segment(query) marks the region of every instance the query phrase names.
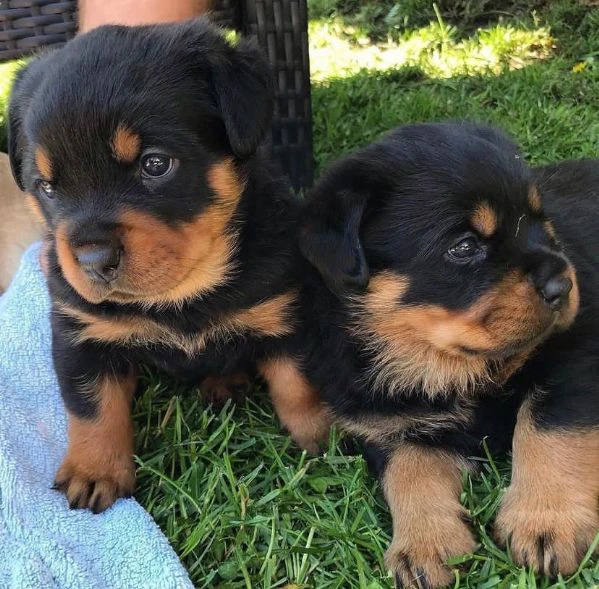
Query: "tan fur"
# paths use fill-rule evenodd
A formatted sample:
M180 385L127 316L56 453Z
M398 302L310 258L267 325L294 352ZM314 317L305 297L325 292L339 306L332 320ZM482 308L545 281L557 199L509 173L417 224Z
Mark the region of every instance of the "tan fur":
M117 128L111 140L111 146L114 157L121 163L130 164L134 162L139 157L141 146L141 137L122 123Z
M88 281L84 273L80 267L71 248L68 235L67 226L64 222L60 222L55 229L54 236L55 248L59 263L64 277L75 290L85 298L91 302L101 302L101 298L84 294L94 287Z
M494 382L500 384L524 363L528 354L548 332L554 324L553 314L541 303L532 286L526 278L516 273L509 274L496 286L477 300L470 308L463 311L452 311L436 305L401 305L401 298L410 285L407 278L385 270L372 278L366 295L357 298L352 302L355 319L354 330L374 353L372 376L375 386L392 394L396 391L420 390L432 397L453 392L469 394L482 384ZM505 356L503 351L516 345L523 348L518 353ZM537 334L533 340L530 334Z
M292 358L283 357L264 361L258 367L260 373L267 382L272 400L279 419L299 446L312 453L317 453L321 444L328 438L331 421L329 413L321 402L317 393L302 374L296 362Z
M397 575L406 587L442 587L453 581L454 577L446 563L449 558L472 552L475 547L475 541L469 528L464 522L465 511L459 500L461 489L461 470L466 467L456 457L436 449L414 446L406 444L397 448L390 458L383 479L383 490L393 518L393 539L385 557L387 566Z
M352 417L352 419L339 419L339 423L347 431L361 438L385 448L395 445L402 439L407 429L417 429L419 433L434 436L437 432L446 430L450 426L463 425L468 423L472 416L472 408L466 403L462 403L457 409L451 412L414 415L410 414L389 415L381 414L368 414Z
M570 279L572 283L572 288L569 295L569 306L563 310L557 322L557 328L563 330L568 328L574 321L579 310L580 300L580 296L578 282L576 272L573 266L569 265L565 273L566 277Z
M24 201L25 205L31 214L35 219L39 227L46 227L47 223L41 207L39 201L31 194L24 194ZM22 193L20 196L23 197Z
M33 200L32 196L27 197L23 194L15 183L11 173L8 155L0 153L0 293L6 289L19 266L21 257L27 247L42 237L43 233L43 226L27 206L26 201Z
M73 317L82 324L82 328L73 333L73 342L78 343L88 340L126 345L149 346L160 344L179 349L191 357L201 354L209 344L213 344L237 334L250 333L259 335L276 337L290 333L294 327L291 319L292 309L296 299L296 293L288 292L274 297L245 310L223 316L220 320L203 331L192 336L184 335L177 331L141 315L112 318L95 315L64 304L57 304L56 309L63 314Z
M545 221L543 224L545 230L548 235L553 239L557 241L558 241L557 233L553 224L551 221Z
M578 431L554 430L541 430L533 422L530 411L530 405L527 401L520 410L513 442L512 482L506 493L496 521L496 532L501 542L510 542L512 558L519 564L532 567L543 574L553 576L559 571L563 576L573 573L599 530L598 498L599 494L599 428Z
M476 208L471 218L471 224L480 234L486 237L490 237L496 232L498 224L497 216L495 212L487 203L483 203Z
M53 176L53 167L52 162L48 153L43 147L37 146L35 149L34 156L35 164L43 179L47 181L51 181Z
M226 282L235 272L234 254L236 249L237 232L233 222L233 217L244 188L244 183L239 177L232 162L224 159L208 172L208 181L215 194L215 202L194 220L174 228L166 225L151 215L132 210L124 211L120 217L121 239L125 253L119 268L119 278L110 285L90 282L85 274L77 264L66 238L66 230L59 226L56 236L58 258L66 278L73 287L89 302L98 303L105 300L125 303L134 301L148 305L167 306L178 306L189 300L211 291Z
M532 186L529 191L528 195L528 199L529 205L532 211L536 213L540 212L542 208L542 204L540 194L536 186Z
M126 378L105 377L83 386L82 393L92 396L98 402L98 416L93 419L84 419L68 413L68 447L67 454L56 476L56 485L64 490L71 505L79 508L90 507L97 511L102 511L108 507L119 497L131 494L134 488L135 470L133 460L133 429L130 412L131 403L137 380L133 376Z

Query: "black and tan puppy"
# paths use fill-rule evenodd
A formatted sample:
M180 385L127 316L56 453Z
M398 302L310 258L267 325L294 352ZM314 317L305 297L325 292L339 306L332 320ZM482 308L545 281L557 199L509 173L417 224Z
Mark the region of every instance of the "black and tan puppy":
M341 424L365 442L367 455L378 472L393 519L393 539L386 558L400 585L433 588L453 581L446 559L474 550L476 544L460 502L461 470L473 467L469 457L480 453L482 438L487 435L495 450L513 450L513 476L496 521L499 540L509 543L514 560L548 575L572 573L599 530L599 164L590 160L531 170L510 140L492 129L467 125L431 124L406 126L333 165L314 189L301 238L302 249L323 278L307 278L302 291L303 327L278 363L299 366Z
M79 37L64 48L35 60L19 75L10 104L10 156L15 178L47 228L48 283L52 299L53 357L69 418L68 453L56 477L56 486L65 492L71 505L101 511L134 488L134 470L130 408L139 363L153 364L179 377L199 382L210 375L223 375L233 388L246 382L237 373L251 368L256 360L268 358L275 341L293 329L296 265L301 258L294 241L300 206L284 181L273 174L257 150L269 126L272 110L272 90L269 69L260 52L245 40L233 47L204 21L199 20L182 24L132 28L108 26ZM286 374L269 373L274 391L293 387ZM310 434L301 440L307 447L315 443ZM223 383L210 378L217 395Z

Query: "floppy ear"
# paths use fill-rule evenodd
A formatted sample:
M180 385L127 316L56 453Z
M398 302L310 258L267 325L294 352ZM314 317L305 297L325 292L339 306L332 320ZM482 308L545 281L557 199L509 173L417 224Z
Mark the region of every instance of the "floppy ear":
M11 91L8 113L8 153L12 172L15 180L20 189L24 191L25 187L23 164L23 159L28 147L28 143L23 124L32 95L41 85L51 59L55 52L48 52L33 59L19 70L15 77Z
M18 187L23 191L25 190L22 170L23 154L26 148L26 139L23 130L23 118L26 105L24 94L24 77L27 67L23 67L17 74L11 92L10 102L8 112L8 153L12 173Z
M227 45L222 59L212 65L212 77L217 104L222 117L232 150L240 158L247 158L255 152L269 130L273 112L274 82L270 67L261 50L252 42L246 39L241 41L235 46Z
M311 195L310 201L305 211L299 239L300 247L303 254L318 270L330 290L339 296L365 288L369 281L369 270L360 237L362 218L369 195L356 183L353 187L347 176L343 180L343 184L339 184L345 165L334 170L318 183Z
M474 134L494 145L502 149L512 152L517 156L520 152L520 148L512 137L502 130L486 125L469 123L462 125L470 129Z

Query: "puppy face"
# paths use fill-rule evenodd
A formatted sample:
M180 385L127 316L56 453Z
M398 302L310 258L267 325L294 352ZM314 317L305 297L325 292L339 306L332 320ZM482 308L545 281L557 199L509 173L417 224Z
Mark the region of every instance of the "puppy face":
M501 382L522 364L529 353L555 329L569 326L578 309L578 293L575 272L559 245L551 223L543 214L541 188L534 185L531 173L509 140L485 128L451 125L418 125L403 128L334 167L315 191L302 242L304 252L322 272L330 287L346 299L355 319L353 327L375 354L375 380L389 388L422 390L432 395L454 391L468 391L488 381ZM340 239L341 248L330 246L333 239ZM329 194L337 195L325 204L321 199ZM329 251L342 259L331 260Z
M254 153L268 128L271 112L271 82L267 66L255 47L242 43L233 48L206 23L200 20L191 23L150 27L103 27L76 39L66 47L33 63L18 79L10 105L10 147L13 172L29 200L50 229L57 269L77 292L89 302L139 302L147 304L178 304L224 282L234 267L236 240L235 218L244 189L243 163Z

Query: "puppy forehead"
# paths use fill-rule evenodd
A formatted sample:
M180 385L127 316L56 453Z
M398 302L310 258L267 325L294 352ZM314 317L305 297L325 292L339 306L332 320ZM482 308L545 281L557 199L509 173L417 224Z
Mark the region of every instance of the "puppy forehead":
M70 126L65 124L58 138L51 122L41 120L33 134L31 155L38 177L53 182L63 183L78 179L78 184L82 181L105 178L107 173L114 171L114 164L131 165L140 157L142 148L142 135L129 124L124 122L102 125L98 119L85 125L74 120Z
M176 51L176 46L166 46L162 36L155 36L156 47L140 37L141 31L108 36L94 33L75 40L57 53L48 63L47 71L40 85L32 97L25 115L26 123L32 143L41 143L47 151L71 150L84 155L87 148L104 142L120 159L131 160L140 142L133 135L171 138L180 129L192 129L197 122L218 114L204 74L197 68L190 76L189 65ZM123 45L122 34L129 43Z

